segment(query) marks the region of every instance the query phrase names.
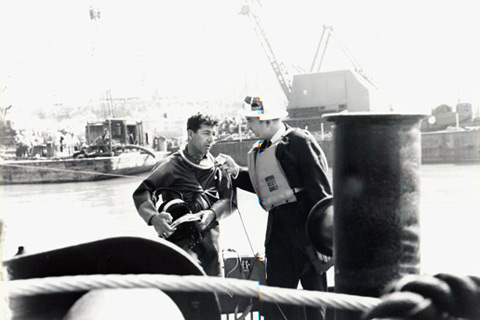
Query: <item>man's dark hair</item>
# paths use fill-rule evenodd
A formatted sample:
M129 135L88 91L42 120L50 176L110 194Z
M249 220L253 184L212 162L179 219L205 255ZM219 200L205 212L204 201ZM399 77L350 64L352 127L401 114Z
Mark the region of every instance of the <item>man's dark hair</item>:
M218 124L218 119L217 119L211 115L199 112L187 119L187 130L191 130L195 132L199 129L202 124L204 125L211 126L217 126Z

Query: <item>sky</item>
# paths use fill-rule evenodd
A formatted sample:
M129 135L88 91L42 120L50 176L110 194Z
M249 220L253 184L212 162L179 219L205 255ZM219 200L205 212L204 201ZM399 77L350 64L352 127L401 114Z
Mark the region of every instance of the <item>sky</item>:
M0 102L2 106L14 105L10 112L18 116L32 108L58 106L62 104L84 104L110 89L113 97L131 97L150 98L154 93L160 96L177 96L194 99L241 99L247 92L266 91L283 94L247 16L238 14L245 0L109 1L3 0L0 5L0 37L2 44L0 55ZM293 64L309 71L324 25L332 25L336 33L378 88L381 101L398 111L427 113L440 104L454 105L458 102L471 102L476 109L480 104L480 18L480 2L464 0L410 1L365 0L361 1L263 0L260 6L254 6L278 60L290 68ZM321 71L351 69L353 65L334 42L330 41ZM91 20L89 14L90 6L101 12L100 19Z

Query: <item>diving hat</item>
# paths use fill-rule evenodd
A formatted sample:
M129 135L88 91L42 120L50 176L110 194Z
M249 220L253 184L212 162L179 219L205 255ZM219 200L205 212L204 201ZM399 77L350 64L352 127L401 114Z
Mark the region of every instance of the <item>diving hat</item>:
M279 100L272 97L264 96L247 96L244 100L242 113L240 113L242 116L259 118L259 120L264 120L281 119L287 117L288 113L283 105Z

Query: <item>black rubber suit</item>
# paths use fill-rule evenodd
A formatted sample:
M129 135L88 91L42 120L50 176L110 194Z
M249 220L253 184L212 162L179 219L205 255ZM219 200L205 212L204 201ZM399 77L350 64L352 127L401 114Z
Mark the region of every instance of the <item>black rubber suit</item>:
M149 201L154 208L152 197L155 191L160 188L170 188L180 192L183 196L183 200L189 205L193 213L207 209L213 209L216 219L202 232L200 242L192 245L189 241L176 243L188 252L195 253L202 267L208 275L217 276L221 274L219 249L219 231L218 220L230 215L236 206L236 199L231 180L228 175L218 164L208 167L197 165L185 158L182 151L178 151L161 161L152 172L140 185L132 195L137 209L144 201ZM152 217L140 213L141 217L148 223ZM211 154L206 155L214 161Z

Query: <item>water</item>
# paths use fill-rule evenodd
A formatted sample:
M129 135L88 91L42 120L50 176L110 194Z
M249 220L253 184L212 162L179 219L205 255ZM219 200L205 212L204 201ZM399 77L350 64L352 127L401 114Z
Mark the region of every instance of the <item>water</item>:
M6 225L3 258L7 259L15 254L19 246L24 246L26 251L32 253L114 236L141 236L157 240L155 232L140 219L136 212L131 196L134 190L146 175L137 176L94 182L51 184L0 186L0 211ZM480 193L480 164L472 165L425 165L421 167L421 267L423 273L432 274L439 272L445 272L480 275ZM221 221L222 235L222 247L235 249L241 254L249 254L253 252L262 252L267 214L261 209L254 195L239 191L240 211L251 242L251 247L242 226L242 220L238 214Z

